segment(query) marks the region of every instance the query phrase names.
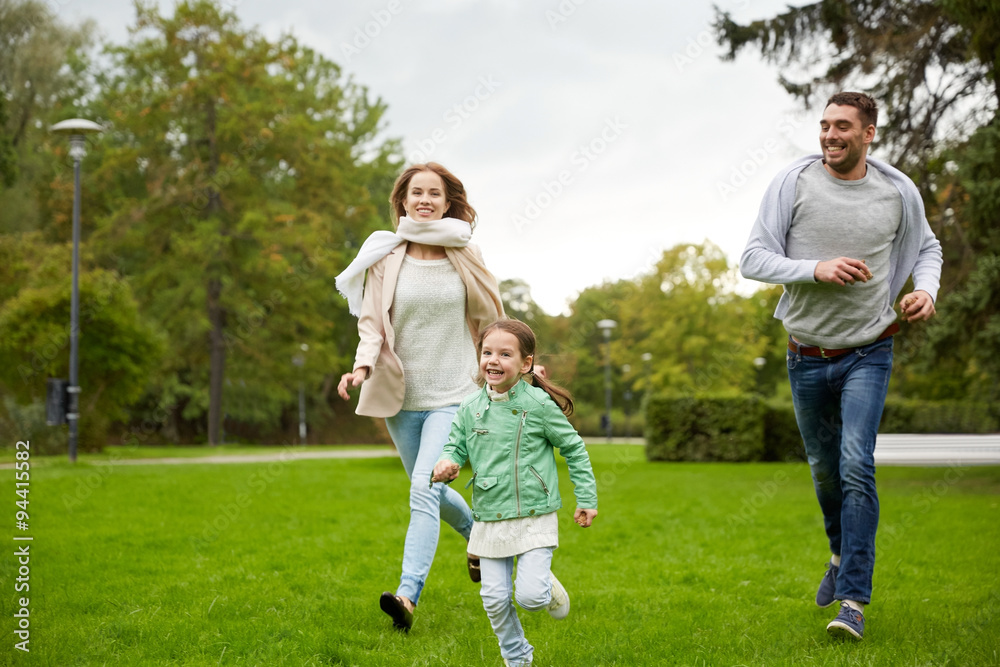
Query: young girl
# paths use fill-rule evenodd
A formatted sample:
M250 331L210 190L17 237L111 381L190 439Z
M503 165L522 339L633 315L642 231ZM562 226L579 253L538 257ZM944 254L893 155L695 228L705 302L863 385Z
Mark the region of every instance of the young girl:
M555 619L566 618L570 608L569 595L550 570L553 549L558 546L557 511L561 506L554 451L556 447L567 461L578 504L573 519L586 529L597 514L596 482L584 443L566 418L574 408L569 394L532 371L536 337L528 326L515 319L502 319L486 327L478 338L480 382L486 386L464 399L453 421L449 441L436 465L431 480L450 482L458 476L461 465L468 459L473 471L473 526L468 549L481 557L481 596L506 665L531 665L534 648L525 639L512 598L529 612L546 608ZM512 585L515 558L517 562L516 586Z
M481 329L504 314L496 278L485 268L479 248L469 242L476 218L460 180L438 163L412 165L398 177L390 198L396 232L377 231L368 238L349 267L337 279L337 287L347 297L350 311L358 317L360 340L352 372L343 375L338 386L339 395L347 401L350 389L361 386L357 414L384 418L410 481L410 520L405 540L400 581L395 593L383 592L378 602L398 630L408 631L436 551L442 518L467 540L473 524L470 508L460 493L441 484L429 489L425 483L445 444L452 419L462 398L475 388L476 344ZM479 581L478 558L473 551L466 556L472 581Z

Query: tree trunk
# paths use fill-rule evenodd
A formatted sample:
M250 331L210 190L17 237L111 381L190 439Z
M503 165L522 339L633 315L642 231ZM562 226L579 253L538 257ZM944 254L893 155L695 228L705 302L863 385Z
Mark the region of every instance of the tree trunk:
M207 294L207 306L210 325L210 376L209 399L208 434L209 444L214 446L220 443L220 429L222 417L223 388L226 353L224 334L226 319L226 313L221 304L222 285L220 278L213 278L208 281Z
M225 370L226 350L225 340L226 312L222 304L222 281L218 269L211 271L207 287L207 308L210 327L209 335L210 351L210 379L209 396L208 439L211 446L220 445L220 429L223 417L223 391ZM218 149L216 137L216 111L215 100L211 98L206 107L206 124L209 153L208 169L210 177L209 182L214 184L219 162ZM220 196L214 185L208 187L208 202L207 211L210 216L219 212L221 208Z

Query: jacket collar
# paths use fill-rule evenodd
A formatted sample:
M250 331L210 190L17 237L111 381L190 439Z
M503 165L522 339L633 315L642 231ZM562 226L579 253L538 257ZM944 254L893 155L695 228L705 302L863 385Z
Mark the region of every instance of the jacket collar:
M503 403L504 406L512 405L519 406L523 397L528 393L529 385L522 378L508 391L510 398L508 402ZM478 401L480 405L485 405L493 402L489 397L486 385L484 385L479 391Z

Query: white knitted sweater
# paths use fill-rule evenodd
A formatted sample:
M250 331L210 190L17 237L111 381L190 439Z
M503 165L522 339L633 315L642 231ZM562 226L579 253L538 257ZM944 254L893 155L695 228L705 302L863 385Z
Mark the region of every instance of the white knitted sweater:
M466 318L466 286L449 259L421 260L407 255L404 259L395 289L391 316L396 335L395 350L403 365L405 381L405 392L402 409L410 411L431 410L460 403L463 398L477 389L474 379L477 368L475 347Z

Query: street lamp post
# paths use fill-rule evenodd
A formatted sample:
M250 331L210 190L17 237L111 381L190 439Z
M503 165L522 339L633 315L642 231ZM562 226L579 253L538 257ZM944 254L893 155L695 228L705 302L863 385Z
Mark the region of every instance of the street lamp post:
M300 370L299 387L299 444L306 445L307 430L305 402L304 381L301 376L301 370L305 363L305 359L304 354L296 354L293 358L293 364L297 366ZM302 343L299 347L303 353L307 352L309 348L308 344Z
M617 326L617 322L610 319L604 319L597 322L596 326L602 330L605 342L605 400L606 406L605 419L606 436L609 442L611 440L613 432L611 419L612 403L612 388L611 373L610 346L611 330Z
M631 364L626 364L622 366L623 379L625 383L625 388L623 393L625 422L625 439L631 438L630 419L630 411L632 395L631 386L631 381L628 377L631 371Z
M104 131L101 126L91 121L82 119L69 119L55 124L50 129L53 133L70 135L70 155L74 162L74 195L72 225L72 277L69 381L67 389L69 397L66 416L69 426L69 460L74 463L77 458L77 448L79 421L79 396L80 390L78 374L79 294L79 250L80 238L81 162L86 153L85 134Z
M648 397L650 390L650 379L651 361L653 356L650 352L645 352L640 357L643 362L644 384L644 396Z

